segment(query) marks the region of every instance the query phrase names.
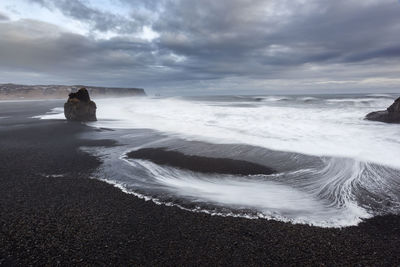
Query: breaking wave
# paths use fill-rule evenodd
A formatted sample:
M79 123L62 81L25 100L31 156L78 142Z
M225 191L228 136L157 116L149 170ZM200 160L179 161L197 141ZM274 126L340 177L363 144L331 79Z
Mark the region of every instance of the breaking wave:
M126 191L161 204L175 205L188 210L226 216L241 216L249 218L264 218L329 227L338 227L355 225L363 219L378 215L393 213L398 215L400 208L400 126L368 121L363 119L368 112L385 108L393 102L394 97L366 95L361 97L337 96L237 97L201 98L197 99L175 98L154 99L148 98L102 99L97 101L99 122L89 123L93 127L114 129L114 131L98 132L99 138L111 138L119 140L120 146L112 148L91 148L90 152L102 156L104 163L97 176L122 188ZM147 160L127 158L125 154L144 147L155 148L162 147L189 155L194 155L244 160L273 168L277 173L269 175L234 175L201 173L165 165L159 165ZM59 109L41 118L62 118Z

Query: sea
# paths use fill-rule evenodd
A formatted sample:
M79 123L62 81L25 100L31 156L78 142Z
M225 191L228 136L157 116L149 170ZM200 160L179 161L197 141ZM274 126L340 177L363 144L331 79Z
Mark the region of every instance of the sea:
M175 206L189 211L206 213L217 216L231 216L252 219L269 219L300 224L307 224L322 227L343 227L356 225L364 220L375 216L400 213L400 124L389 124L364 120L365 115L373 111L386 109L399 96L394 94L351 94L335 95L215 96L185 97L143 97L96 99L98 121L86 124L98 130L81 138L110 139L117 141L116 147L81 147L82 150L100 157L104 163L92 177L112 184L127 193L161 205ZM273 174L237 175L193 172L187 169L157 164L149 160L127 158L127 153L143 148L160 148L203 157L235 159L265 165L277 171ZM63 110L62 105L41 116L40 119L64 119Z

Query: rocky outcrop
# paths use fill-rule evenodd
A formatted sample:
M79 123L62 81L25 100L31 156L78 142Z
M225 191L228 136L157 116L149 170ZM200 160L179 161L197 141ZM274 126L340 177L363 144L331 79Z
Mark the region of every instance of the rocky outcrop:
M81 88L75 93L70 93L67 101L64 105L64 114L67 120L74 121L97 121L96 114L96 110L97 108L95 102L91 101L88 92L86 88Z
M395 100L393 104L385 110L372 112L368 114L367 113L366 119L368 120L384 122L389 123L400 123L400 97Z

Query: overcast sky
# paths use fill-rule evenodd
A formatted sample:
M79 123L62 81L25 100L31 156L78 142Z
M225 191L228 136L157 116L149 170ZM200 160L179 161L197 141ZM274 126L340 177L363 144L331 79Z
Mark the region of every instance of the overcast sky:
M78 84L107 86L140 87L151 93L172 94L250 94L365 92L400 92L400 0L196 0L39 0L0 0L0 83L8 82L30 84Z

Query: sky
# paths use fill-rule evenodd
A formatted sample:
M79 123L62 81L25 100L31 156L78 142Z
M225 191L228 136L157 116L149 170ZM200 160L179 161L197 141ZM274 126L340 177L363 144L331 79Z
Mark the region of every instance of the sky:
M392 0L193 0L0 0L0 83L89 85L121 87L140 87L150 93L166 95L255 94L400 92L400 0Z

